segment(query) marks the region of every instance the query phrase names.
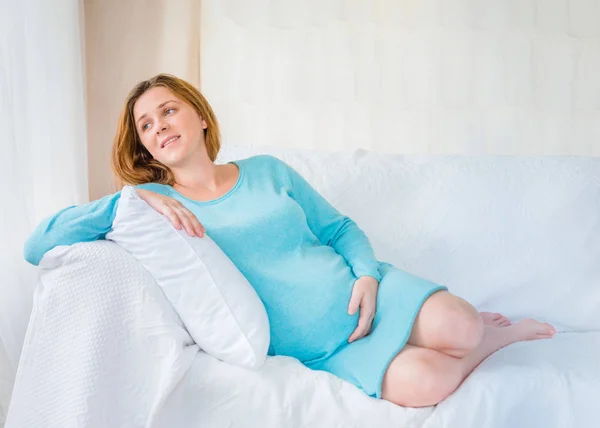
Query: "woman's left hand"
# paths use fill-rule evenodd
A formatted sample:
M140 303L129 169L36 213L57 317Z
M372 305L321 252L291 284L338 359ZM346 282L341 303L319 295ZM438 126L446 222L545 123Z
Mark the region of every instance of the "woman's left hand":
M352 342L368 335L370 332L373 320L375 316L376 309L377 295L379 283L376 279L370 276L362 276L356 280L353 286L352 294L348 309L349 315L354 315L360 306L360 314L358 326L347 341Z

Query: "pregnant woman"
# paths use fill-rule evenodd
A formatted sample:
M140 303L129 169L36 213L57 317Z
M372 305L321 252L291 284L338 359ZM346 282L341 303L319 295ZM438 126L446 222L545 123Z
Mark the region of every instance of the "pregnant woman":
M406 273L387 263L377 261L367 237L353 221L336 210L293 169L276 157L261 155L220 165L214 163L220 148L220 136L217 120L210 105L194 86L173 76L162 74L136 85L126 99L113 147L113 170L122 183L134 186L141 198L171 221L174 227L200 239L207 232L250 282L265 305L272 331L269 354L295 357L310 368L329 372L357 386L369 395L411 407L434 406L452 393L478 364L495 351L517 341L551 338L555 332L553 326L530 319L513 324L500 314L480 313L471 305L442 286ZM69 207L44 220L36 229L25 245L25 259L37 265L45 253L56 246L103 239L112 226L121 193L116 193L85 205Z

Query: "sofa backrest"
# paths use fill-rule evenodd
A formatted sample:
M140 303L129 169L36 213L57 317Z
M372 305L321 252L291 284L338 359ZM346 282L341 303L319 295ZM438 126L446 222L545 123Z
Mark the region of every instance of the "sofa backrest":
M295 168L340 211L354 219L370 239L377 257L409 272L448 286L451 292L465 298L482 310L501 311L513 319L534 317L554 323L559 330L599 330L600 323L600 158L556 156L538 157L479 156L411 156L379 154L362 150L332 152L264 147L238 147L225 145L217 161L222 162L261 153L274 154Z

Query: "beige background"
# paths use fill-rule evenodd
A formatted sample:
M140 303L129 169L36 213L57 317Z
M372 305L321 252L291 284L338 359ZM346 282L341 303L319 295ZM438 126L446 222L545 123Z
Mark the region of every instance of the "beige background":
M140 81L162 72L174 74L199 86L199 32L200 0L84 0L86 49L88 148L89 187L90 199L94 200L114 191L114 184L110 167L110 152L117 125L117 121L126 96L133 86Z
M236 0L86 0L85 9L87 61L90 197L96 198L113 191L109 155L121 103L134 83L160 72L170 72L199 85L215 109L226 144L341 149L362 148L385 152L415 154L600 155L600 0L308 0L304 1Z

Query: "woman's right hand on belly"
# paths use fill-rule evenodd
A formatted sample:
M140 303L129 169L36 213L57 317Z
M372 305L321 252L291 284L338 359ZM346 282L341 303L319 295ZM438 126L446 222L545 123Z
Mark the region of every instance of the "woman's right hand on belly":
M148 190L140 189L135 189L139 196L154 209L161 214L165 215L169 219L176 229L181 230L182 226L190 236L194 236L203 237L205 232L205 228L191 211L186 208L183 204L175 199Z

